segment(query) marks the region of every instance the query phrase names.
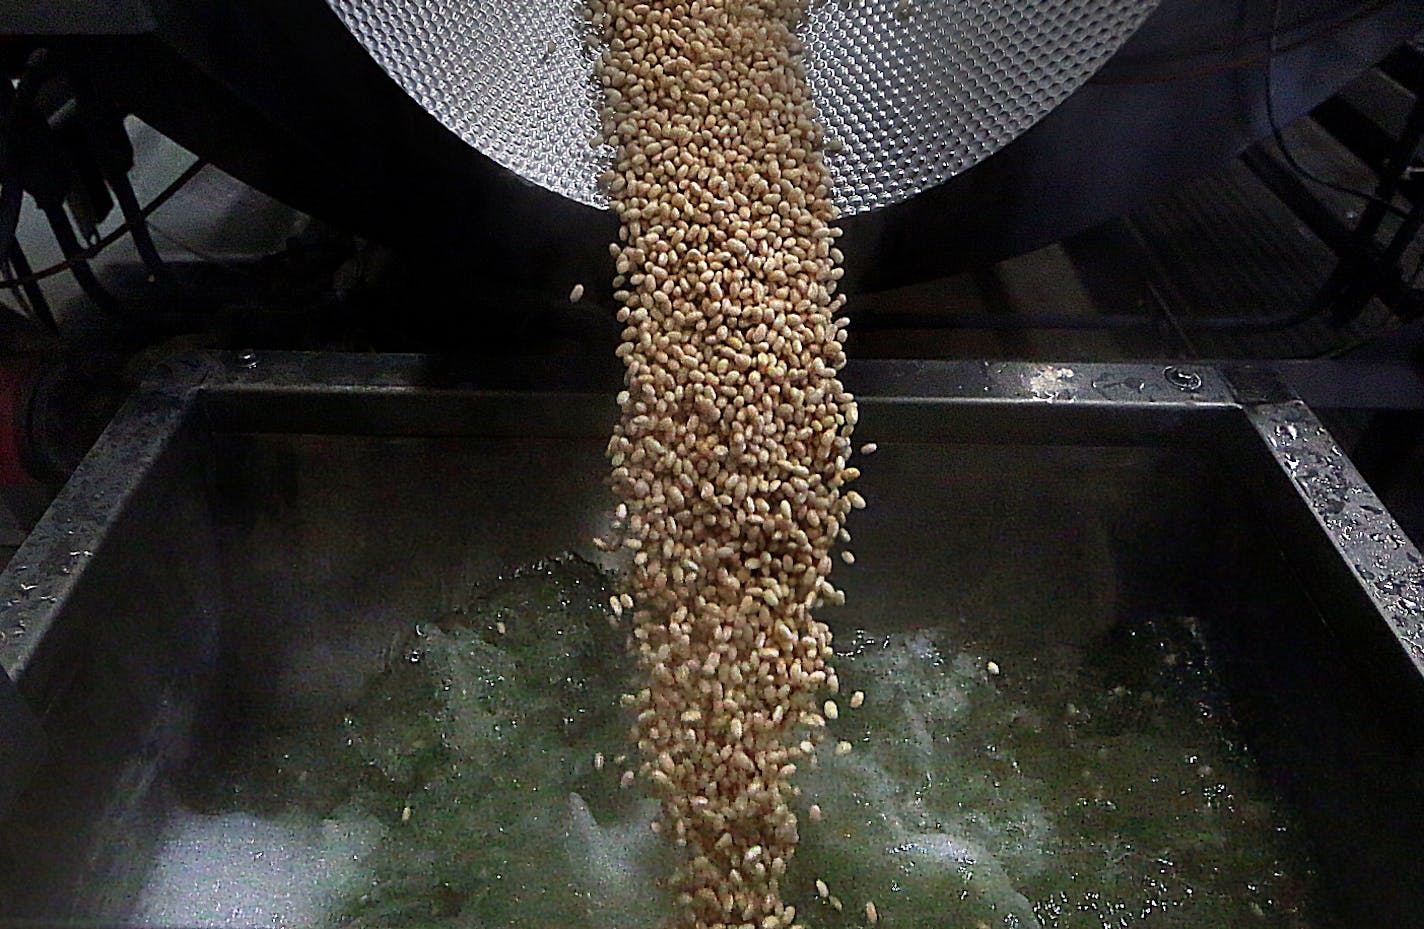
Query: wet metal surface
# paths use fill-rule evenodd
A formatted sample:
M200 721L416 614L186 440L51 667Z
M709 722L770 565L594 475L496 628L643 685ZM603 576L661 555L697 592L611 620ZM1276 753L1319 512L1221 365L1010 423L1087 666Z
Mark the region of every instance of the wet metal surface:
M616 380L611 371L559 364L513 366L503 371L484 369L478 376L495 389L473 387L473 374L416 356L347 356L248 352L223 355L192 355L166 363L112 425L0 579L0 663L13 679L24 676L50 626L113 522L150 469L182 429L196 420L221 429L250 429L266 418L273 429L363 433L458 434L502 428L489 411L524 390L513 430L580 435L612 420L612 399L601 411L595 398ZM1237 389L1211 367L967 362L865 362L849 367L846 376L868 410L894 409L897 416L867 415L867 432L892 436L929 418L944 439L962 431L959 412L1008 413L1002 431L975 436L980 441L1071 442L1138 429L1145 440L1160 441L1174 433L1195 438L1201 431L1193 412L1213 430L1219 417L1245 418L1335 548L1352 565L1368 597L1424 673L1424 612L1419 555L1308 409L1285 395L1264 397L1248 373L1236 372ZM1024 405L1093 407L1091 430L1081 414L1024 412ZM566 394L574 384L587 385L573 393L587 402L570 405ZM466 408L463 415L445 415L457 405Z
M614 418L618 371L560 360L468 368L436 357L251 353L189 355L162 365L105 434L0 578L0 661L19 693L1 693L0 805L30 786L0 833L0 858L42 870L42 858L69 876L51 888L58 899L77 899L67 918L114 917L161 816L163 782L192 761L208 707L219 693L255 712L294 713L351 695L400 622L431 608L431 594L586 541L604 519L603 448ZM1320 707L1282 709L1283 757L1312 738L1318 715L1346 705L1385 734L1424 715L1424 563L1311 411L1269 370L1199 366L863 361L844 373L862 403L856 444L877 442L883 450L861 463L869 506L856 532L857 567L844 582L868 621L935 606L1047 644L1090 643L1103 629L1074 627L1072 616L1093 615L1106 624L1154 611L1218 611L1228 635L1249 639L1255 677L1287 668L1297 647L1327 625L1354 683L1299 688ZM1355 756L1335 755L1327 785L1400 770L1390 758L1416 750L1406 738L1376 733L1368 772ZM1355 792L1316 830L1367 842L1390 821L1375 821L1372 795ZM1397 925L1408 900L1386 893L1356 908ZM1341 873L1390 860L1385 842ZM1359 722L1330 724L1349 735ZM45 776L31 778L46 753Z

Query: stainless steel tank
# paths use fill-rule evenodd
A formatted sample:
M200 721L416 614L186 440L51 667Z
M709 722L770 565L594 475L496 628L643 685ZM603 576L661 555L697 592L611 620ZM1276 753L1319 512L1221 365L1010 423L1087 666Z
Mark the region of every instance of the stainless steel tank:
M241 727L339 712L383 664L393 636L478 580L566 548L597 557L588 542L610 505L601 480L617 370L534 363L466 372L431 358L257 354L189 357L169 362L116 420L0 578L0 661L19 692L1 698L0 922L122 923L153 866L159 833L176 813L175 786L209 762ZM872 505L853 522L857 565L837 572L849 605L825 613L833 627L889 628L906 617L942 618L987 639L1094 654L1111 630L1141 630L1150 617L1191 616L1212 642L1224 685L1253 757L1303 823L1319 868L1316 889L1343 925L1420 926L1416 854L1424 823L1424 784L1418 780L1420 719L1424 719L1424 562L1309 410L1266 371L1121 365L865 363L845 371L863 400L858 440L879 442L858 485ZM1005 671L1031 680L1033 660Z

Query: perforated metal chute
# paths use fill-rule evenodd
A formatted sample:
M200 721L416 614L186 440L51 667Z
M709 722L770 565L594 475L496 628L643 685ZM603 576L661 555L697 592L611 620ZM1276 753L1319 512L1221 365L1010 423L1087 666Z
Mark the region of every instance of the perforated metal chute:
M859 213L903 200L972 166L1026 130L1082 84L1137 29L1159 0L815 0L800 30L806 46L806 72L833 148L828 154L836 201L846 213ZM596 142L600 96L594 80L595 42L581 2L566 0L328 0L329 4L382 67L432 115L487 157L533 182L588 205L606 206L595 179L612 159L611 149Z

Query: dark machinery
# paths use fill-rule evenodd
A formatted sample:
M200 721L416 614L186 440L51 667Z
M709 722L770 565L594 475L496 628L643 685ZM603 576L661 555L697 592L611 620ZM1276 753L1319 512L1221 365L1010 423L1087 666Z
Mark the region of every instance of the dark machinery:
M934 76L936 60L978 54L1006 85L956 103L955 88L974 86L965 76L936 78L939 96L874 98L875 86L854 99L860 76L848 64L824 67L823 107L847 138L840 179L872 190L869 196L842 198L850 206L885 205L845 219L849 288L878 289L1023 252L1089 226L1234 155L1271 131L1266 104L1269 83L1275 119L1285 123L1319 103L1424 25L1424 6L1411 2L1280 0L1096 4L1117 16L1096 45L1074 51L1045 14L1027 13L1019 36L1014 21L934 17L955 5L921 2L860 5L894 11L853 23L831 39L875 52L883 42L901 41L912 73ZM605 248L614 228L612 216L575 198L597 199L584 180L567 181L574 196L559 195L559 165L522 165L534 183L469 144L474 138L507 163L513 128L460 125L457 70L420 41L351 2L334 3L346 21L320 0L186 3L115 0L109 4L21 2L0 13L0 30L27 37L8 46L17 71L35 47L46 47L49 67L59 67L221 167L286 202L380 241L434 248L486 279L531 283L552 273L595 281L607 276ZM1012 121L985 121L983 133L945 142L932 118L896 131L897 115L935 102L944 107L1023 107ZM550 62L576 69L573 27L553 25L547 43ZM378 51L386 41L385 63L421 100L402 92L347 26ZM1034 5L1066 17L1081 3ZM475 90L505 94L499 77ZM376 8L399 21L404 4ZM554 145L530 130L530 148ZM854 162L872 141L876 157ZM839 61L831 44L818 61ZM456 11L481 4L437 4Z

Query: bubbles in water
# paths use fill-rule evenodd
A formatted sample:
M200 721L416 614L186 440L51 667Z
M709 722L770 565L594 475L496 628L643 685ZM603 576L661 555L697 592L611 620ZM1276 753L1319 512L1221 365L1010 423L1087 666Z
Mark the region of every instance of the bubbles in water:
M882 910L903 926L1086 927L1132 925L1153 915L1181 910L1184 925L1233 925L1240 912L1237 889L1244 881L1287 882L1272 818L1250 792L1265 793L1224 739L1231 727L1212 680L1195 620L1172 620L1136 626L1124 638L1095 646L1093 667L1038 652L1016 656L999 647L993 654L1033 673L1006 679L983 674L982 651L927 631L855 637L839 658L843 687L865 689L873 698L838 722L837 737L858 737L856 751L844 758L825 753L802 785L824 812L824 827L808 827L790 876L803 887L820 878L841 899L884 898L886 887L899 888ZM817 904L811 920L834 915Z
M234 765L212 792L229 808L239 799L254 812L298 811L306 823L336 808L361 810L384 825L384 835L366 859L368 879L328 903L325 918L300 924L378 927L443 924L448 918L479 927L618 925L632 929L661 923L668 911L652 878L667 871L664 848L648 827L653 812L631 791L617 788L622 769L616 763L594 770L594 754L622 755L629 722L618 703L624 688L624 652L607 619L605 578L595 567L570 558L537 565L483 588L458 616L420 625L387 652L395 657L354 706L333 720L325 736L304 729L248 751L255 760Z
M312 822L278 821L240 813L213 816L177 811L164 831L159 853L128 922L156 929L237 926L311 927L324 923L331 908L362 885L370 873L370 857L385 829L371 817L350 813L345 817Z
M1262 901L1299 875L1260 785L1229 743L1230 717L1215 689L1198 623L1186 617L1134 623L1094 644L1090 662L1067 650L958 641L939 627L837 637L842 692L868 694L862 707L843 700L827 747L798 773L806 796L825 812L822 822L801 816L802 846L786 877L789 896L816 929L863 927L865 901L875 900L885 926L937 929L959 925L1055 929L1131 925L1171 913L1172 926L1240 925L1248 881L1262 889L1248 901ZM280 917L293 925L541 927L610 926L651 929L670 911L656 889L671 850L649 828L656 806L618 783L637 756L625 743L628 721L618 704L627 671L621 643L606 621L607 584L596 568L571 560L520 572L481 590L457 620L421 623L391 654L421 654L420 662L394 661L321 740L306 731L270 748L270 769L226 783L223 816L182 815L149 890L166 887L176 914L194 925L250 925ZM262 885L278 896L263 910L237 898L235 889ZM243 917L205 923L221 904ZM346 839L319 831L330 820L344 824ZM844 756L831 749L841 739L856 746ZM1004 674L986 672L989 655ZM229 890L207 891L221 877Z

